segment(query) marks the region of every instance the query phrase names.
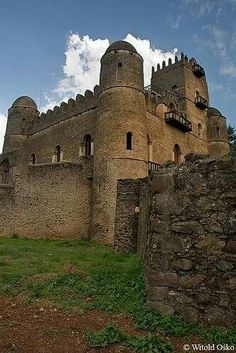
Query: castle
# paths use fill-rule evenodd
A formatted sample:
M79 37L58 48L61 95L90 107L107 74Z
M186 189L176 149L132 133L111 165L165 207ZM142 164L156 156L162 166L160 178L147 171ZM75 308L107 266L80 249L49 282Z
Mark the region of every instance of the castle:
M143 59L132 45L124 41L119 41L110 45L101 59L100 81L93 91L87 90L84 96L78 94L75 99L69 99L68 103L63 102L61 106L40 114L33 99L25 96L16 99L9 110L8 119L3 152L0 157L0 235L18 234L24 236L59 238L70 237L74 238L89 237L97 241L112 244L114 240L117 192L117 180L136 179L144 178L161 163L170 160L180 164L188 153L193 152L219 157L227 154L229 149L226 120L216 108L210 107L207 83L204 70L194 58L190 59L183 54L173 62L170 58L168 63L163 62L162 67L153 68L150 86L144 88ZM138 212L138 206L132 212Z

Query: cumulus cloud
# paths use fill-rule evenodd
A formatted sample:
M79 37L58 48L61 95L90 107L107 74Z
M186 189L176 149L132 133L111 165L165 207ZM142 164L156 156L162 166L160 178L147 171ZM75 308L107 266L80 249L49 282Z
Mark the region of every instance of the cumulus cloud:
M7 119L6 115L5 115L1 113L0 114L0 153L1 153L3 145L5 132L6 128Z
M99 83L100 60L110 43L108 39L92 39L87 35L81 36L77 33L70 33L67 40L65 55L65 63L63 67L63 77L57 84L56 88L52 92L45 94L46 103L42 109L44 111L51 109L61 101L65 101L79 93L84 94L85 90L88 89L92 90L95 85ZM150 84L151 68L164 60L166 60L170 57L173 59L178 50L175 48L169 51L165 52L160 49L154 47L148 39L143 39L136 37L128 33L124 39L134 45L137 50L142 56L144 60L144 77L145 85Z

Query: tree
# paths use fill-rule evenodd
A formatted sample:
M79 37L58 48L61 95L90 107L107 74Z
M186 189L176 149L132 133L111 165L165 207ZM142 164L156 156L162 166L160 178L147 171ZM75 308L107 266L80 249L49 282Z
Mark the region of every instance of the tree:
M228 136L229 140L230 148L231 151L236 152L236 128L235 128L230 125L228 127Z

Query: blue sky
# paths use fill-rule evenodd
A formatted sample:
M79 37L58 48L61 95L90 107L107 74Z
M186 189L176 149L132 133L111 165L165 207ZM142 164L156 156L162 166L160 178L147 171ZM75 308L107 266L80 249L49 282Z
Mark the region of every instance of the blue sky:
M96 82L99 65L99 59L109 42L121 39L127 38L136 45L146 61L147 71L150 65L172 55L174 48L178 48L178 54L182 51L190 57L195 57L205 69L209 85L211 105L218 107L228 119L231 125L236 126L236 117L234 107L236 100L236 0L178 0L166 1L150 0L143 1L135 0L101 0L97 1L63 0L0 0L0 145L2 137L7 109L18 96L29 95L40 105L40 109L44 110L75 94L83 91L86 87L90 88Z

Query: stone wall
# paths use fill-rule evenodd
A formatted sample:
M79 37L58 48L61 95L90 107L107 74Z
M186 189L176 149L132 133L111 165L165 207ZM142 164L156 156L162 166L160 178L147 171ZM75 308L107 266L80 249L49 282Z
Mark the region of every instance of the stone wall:
M84 161L79 164L65 162L54 164L30 165L23 170L14 172L14 183L11 185L0 184L0 235L11 235L16 234L21 236L38 237L63 238L87 238L89 233L91 214L91 167L89 167L88 162Z
M141 181L139 179L135 180L119 180L117 187L116 213L115 222L114 247L116 250L124 252L135 251L137 250L138 219L139 211L139 199L140 185Z
M204 322L210 324L227 325L236 324L236 301L235 297L236 277L236 160L225 160L201 159L195 160L196 155L186 155L186 162L179 166L171 165L164 165L152 175L151 188L152 198L145 253L145 266L148 295L151 304L164 314L178 313L186 320L192 322Z

